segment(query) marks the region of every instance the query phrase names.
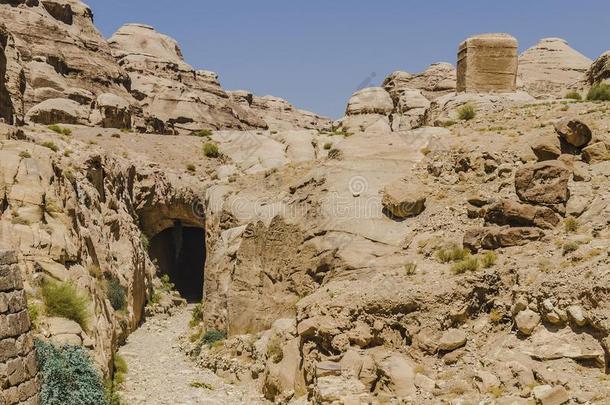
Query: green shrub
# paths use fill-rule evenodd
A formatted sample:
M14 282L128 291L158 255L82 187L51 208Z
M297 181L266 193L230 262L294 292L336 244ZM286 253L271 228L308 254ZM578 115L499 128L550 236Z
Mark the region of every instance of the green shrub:
M417 267L417 263L413 262L409 262L404 265L405 271L407 275L413 275L416 273Z
M575 91L570 91L572 92L568 92L563 98L570 99L579 101L583 99L582 98L581 94Z
M37 340L35 344L41 379L40 401L42 405L97 405L105 403L105 392L102 378L100 374L95 368L92 360L83 347L67 346L58 348L48 343Z
M459 119L464 121L468 121L472 119L476 116L476 112L474 107L471 105L467 104L462 106L457 110Z
M112 306L116 310L121 310L125 308L126 304L126 291L125 289L116 278L111 278L113 279L108 280L107 285L106 294Z
M162 284L162 289L167 292L169 292L175 289L175 285L172 283L170 278L168 274L163 274L160 279Z
M610 101L610 85L603 83L592 86L587 95L587 100L592 101Z
M117 353L114 357L114 363L113 361L114 371L114 386L117 387L123 384L125 378L125 374L127 374L128 370L128 366L126 360L122 356Z
M148 237L143 233L141 233L140 236L140 241L143 248L146 252L148 252L150 245L150 241Z
M113 138L121 138L121 135L119 133L115 133L110 136Z
M19 157L23 159L31 158L31 154L27 151L22 151L21 153L20 151Z
M57 145L54 142L48 141L41 143L41 146L45 147L52 150L53 152L57 152L59 149Z
M197 357L201 352L203 346L213 347L214 346L221 343L227 336L226 332L221 331L212 329L213 330L208 330L204 333L203 333L201 337L195 346L192 354Z
M186 169L190 172L195 172L196 170L196 166L193 164L188 164L186 167Z
M216 343L226 339L227 335L226 332L221 331L212 329L205 332L201 338L201 342L206 345L211 346Z
M27 306L28 312L32 325L36 328L38 324L39 314L40 316L40 311L39 306L35 303L33 303L29 302Z
M205 143L203 147L203 151L205 156L211 158L218 158L220 155L219 149L217 145L213 143L209 142Z
M54 124L48 126L48 129L59 134L68 136L71 135L72 131L71 129L62 127L56 124Z
M192 136L203 137L211 137L213 133L211 129L203 129L196 131L191 134Z
M447 248L442 248L437 250L436 255L437 259L442 263L446 263L458 261L463 260L470 253L468 249L463 248L456 244L453 244Z
M482 255L481 262L484 268L489 268L495 265L497 261L497 256L494 251L489 251Z
M569 217L565 220L564 225L565 231L568 233L573 233L578 231L579 227L579 223L577 219L573 217Z
M563 254L566 255L570 253L574 252L578 250L580 245L576 242L568 242L563 245Z
M324 144L323 148L326 150L330 150L332 147L332 143L328 142Z
M87 322L89 317L88 308L88 298L83 294L79 293L73 285L68 283L45 282L42 287L42 296L45 309L45 313L49 316L63 317L75 321L85 330L87 329Z
M479 269L479 259L475 256L468 256L462 260L457 262L452 265L451 270L455 274L462 274L468 272L473 272Z
M193 326L198 324L203 321L203 312L204 308L202 303L198 303L194 308L192 312L192 318L191 323Z

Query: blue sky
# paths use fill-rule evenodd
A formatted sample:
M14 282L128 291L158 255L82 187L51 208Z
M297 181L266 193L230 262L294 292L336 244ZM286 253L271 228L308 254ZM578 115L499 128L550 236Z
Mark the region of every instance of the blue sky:
M370 80L374 86L395 69L418 73L437 60L455 63L456 48L461 41L470 35L488 32L507 32L517 37L523 50L545 37L562 37L578 50L593 59L610 48L610 3L606 0L524 0L502 1L478 0L381 0L375 1L349 0L310 0L301 2L285 0L228 0L208 1L186 0L85 0L94 11L96 25L107 38L124 23L133 22L147 23L178 40L188 63L198 68L217 71L224 89L247 89L258 95L270 94L286 98L298 107L336 118L342 116L348 97L364 82Z

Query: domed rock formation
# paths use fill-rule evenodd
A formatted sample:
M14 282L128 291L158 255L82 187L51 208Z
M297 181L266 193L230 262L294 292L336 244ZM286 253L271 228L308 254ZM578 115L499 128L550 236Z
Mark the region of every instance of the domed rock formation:
M569 46L565 40L558 38L545 38L532 47L526 50L519 58L519 76L523 90L538 98L545 97L564 97L567 88L581 80L591 65L591 60Z

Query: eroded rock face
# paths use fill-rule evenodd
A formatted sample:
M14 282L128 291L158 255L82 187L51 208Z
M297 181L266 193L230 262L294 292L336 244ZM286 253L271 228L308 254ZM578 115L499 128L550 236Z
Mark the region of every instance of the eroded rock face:
M28 111L35 105L52 98L68 98L71 89L82 89L96 94L112 93L122 97L135 106L135 101L126 90L129 78L116 62L110 52L110 48L93 24L93 15L90 8L78 0L48 0L43 2L22 2L15 6L0 3L0 17L15 40L15 45L21 56L25 72L23 84L25 92L24 101L24 112ZM11 93L15 98L18 94L13 90Z
M142 24L129 24L120 28L108 41L118 62L129 74L131 81L130 92L142 105L145 115L159 120L165 124L166 131L187 133L202 129L239 129L268 128L279 129L314 128L327 125L328 121L314 114L296 109L285 100L273 97L257 97L237 92L234 98L221 87L217 73L195 69L186 63L179 46L173 38L158 32L153 27Z
M590 67L586 74L587 82L592 85L602 82L609 78L610 78L610 51L607 51L597 58Z
M469 38L460 44L458 52L457 77L457 92L515 92L518 63L518 44L515 38L507 34L484 34Z
M569 46L567 42L560 38L545 38L532 47L526 50L519 58L519 76L523 90L536 97L563 97L569 87L582 80L585 74L592 64L591 60Z

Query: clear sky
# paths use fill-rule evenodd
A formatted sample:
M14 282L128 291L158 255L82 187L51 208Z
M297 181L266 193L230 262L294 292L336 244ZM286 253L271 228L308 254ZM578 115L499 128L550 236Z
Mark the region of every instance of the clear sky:
M454 62L458 43L470 35L488 32L507 32L517 37L522 51L544 37L563 37L573 47L593 59L610 48L610 0L514 0L510 1L474 0L382 0L374 1L352 0L216 0L84 0L92 7L98 27L107 38L124 23L133 22L147 23L178 40L188 63L197 68L218 71L223 88L231 90L246 89L258 95L270 94L285 98L298 107L336 118L342 116L349 96L365 82L376 86L393 70L417 72L438 61Z

